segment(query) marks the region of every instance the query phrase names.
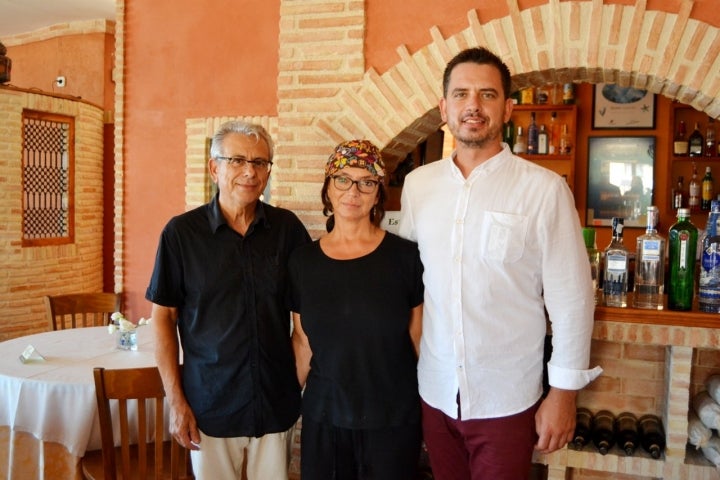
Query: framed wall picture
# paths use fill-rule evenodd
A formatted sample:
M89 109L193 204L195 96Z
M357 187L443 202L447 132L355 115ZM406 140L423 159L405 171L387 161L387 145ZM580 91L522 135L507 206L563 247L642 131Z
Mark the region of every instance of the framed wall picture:
M593 129L655 129L655 115L656 95L647 91L630 87L621 87L615 84L605 83L595 84L593 99Z
M655 136L614 137L590 137L588 152L588 178L586 223L590 226L610 226L612 217L623 217L625 227L645 227L647 206L652 204L654 184Z

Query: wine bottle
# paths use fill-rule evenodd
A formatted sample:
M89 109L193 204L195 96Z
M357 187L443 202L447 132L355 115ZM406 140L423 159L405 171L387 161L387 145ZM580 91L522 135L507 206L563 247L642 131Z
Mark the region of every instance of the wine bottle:
M570 136L569 129L567 124L563 124L562 127L561 134L559 142L560 154L565 155L570 155L572 151L573 146L572 145L572 137Z
M575 450L582 450L586 444L588 444L591 438L593 417L592 413L589 409L582 407L578 407L576 411L576 425L573 438L569 445L569 447Z
M628 274L629 258L628 251L623 243L623 235L624 219L620 217L612 217L612 239L605 251L603 290L604 302L606 306L621 307L627 307Z
M557 121L557 112L552 112L548 132L548 144L549 142L548 153L551 154L556 154L560 153L559 145L560 135L560 130L559 125Z
M689 209L682 208L677 211L677 222L669 229L669 254L668 258L669 266L668 299L668 308L671 310L686 311L692 308L694 290L695 266L698 233L696 227L691 223Z
M701 208L703 210L710 210L711 202L714 198L714 180L712 176L711 167L706 165L706 170L702 181Z
M692 167L692 175L691 180L689 184L688 207L691 212L697 212L700 208L700 204L701 192L700 183L697 177L697 167L694 161Z
M527 154L538 154L538 127L536 123L536 117L535 112L531 112L531 120L527 130Z
M638 420L638 430L641 446L654 458L659 460L665 448L665 434L662 423L659 417L655 415L650 414L641 416Z
M704 140L702 135L700 132L700 127L699 122L696 122L694 130L690 135L688 139L689 147L689 156L702 156L704 147Z
M615 424L615 436L617 445L624 451L627 456L632 456L639 444L638 421L637 417L632 412L622 412L616 417Z
M614 444L615 443L614 426L615 417L609 410L599 410L593 418L592 429L591 435L593 443L600 453L603 455L607 454Z
M539 126L538 136L537 153L540 154L548 154L549 144L548 137L548 133L545 128L544 124Z
M513 149L514 154L522 154L526 153L527 149L527 145L525 141L525 138L523 134L523 128L520 126L518 126L514 144Z
M684 189L684 176L678 176L678 181L675 187L672 192L672 209L676 210L685 206L686 202L685 197L686 195Z
M658 234L656 229L659 217L659 210L657 206L647 206L647 222L646 233L638 237L636 243L636 254L634 284L634 307L641 308L663 310L663 305L665 258L665 251L666 239Z
M705 149L704 147L705 156L711 157L717 155L717 148L716 144L715 135L714 119L711 117L709 117L706 131L705 142Z
M681 120L679 123L677 131L674 138L673 145L673 151L674 155L679 156L687 156L689 147L687 135L686 130L686 126L685 122Z
M513 151L514 141L515 130L514 126L514 122L510 119L504 124L503 133L503 140L509 147L511 152Z

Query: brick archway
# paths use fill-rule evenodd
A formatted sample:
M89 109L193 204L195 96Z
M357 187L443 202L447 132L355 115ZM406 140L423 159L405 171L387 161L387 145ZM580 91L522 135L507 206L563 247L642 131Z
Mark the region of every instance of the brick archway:
M432 42L412 54L403 45L397 49L400 61L383 74L364 68L363 43L365 12L362 2L340 1L336 16L343 24L327 22L319 26L312 20L316 6L303 7L290 0L281 0L281 47L279 81L278 127L282 140L278 147L278 156L284 158L283 169L278 176L279 190L272 195L276 202L300 212L309 227L320 230L325 223L318 212L317 187L322 175L321 159L340 141L355 137L366 138L401 156L439 126L436 108L443 69L452 56L467 46L485 45L500 55L510 67L516 87L553 82L606 82L646 89L693 106L716 118L720 116L720 83L719 72L720 34L717 28L690 17L693 1L682 1L677 12L671 13L646 9L647 1L642 0L631 6L604 3L600 0L570 1L551 0L547 3L521 11L517 0L506 0L509 10L508 16L482 24L475 9L467 13L468 27L446 39L435 26L430 30Z

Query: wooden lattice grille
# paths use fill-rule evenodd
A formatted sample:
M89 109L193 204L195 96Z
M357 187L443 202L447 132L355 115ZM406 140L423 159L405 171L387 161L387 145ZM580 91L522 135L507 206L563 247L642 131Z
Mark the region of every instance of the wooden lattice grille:
M73 200L74 180L74 119L70 117L27 110L23 112L23 149L22 153L23 189L23 245L40 245L68 243L73 242L74 204Z

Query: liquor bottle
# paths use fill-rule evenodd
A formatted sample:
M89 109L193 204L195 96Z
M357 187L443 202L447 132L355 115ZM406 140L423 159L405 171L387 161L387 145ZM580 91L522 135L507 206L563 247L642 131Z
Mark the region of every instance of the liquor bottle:
M607 410L599 410L593 418L592 430L591 434L593 443L601 454L606 455L615 443L614 426L615 419L613 413Z
M676 210L684 207L686 203L684 187L684 179L683 175L678 177L678 182L672 193L673 197L672 204L672 209Z
M509 145L510 151L513 151L514 141L515 132L514 123L511 118L504 124L503 133L503 141Z
M572 138L569 132L568 125L563 123L562 127L561 134L559 142L560 154L567 155L571 154L573 146L572 145Z
M678 125L678 129L675 135L673 145L673 151L674 155L679 156L687 156L689 152L689 145L686 130L686 126L685 122L681 120Z
M678 221L669 229L669 256L668 309L673 310L691 310L694 290L695 266L698 233L696 227L691 223L689 209L682 208L677 211Z
M627 307L628 272L629 258L628 252L623 243L623 235L624 219L620 217L612 217L612 239L605 251L603 288L604 302L606 306L621 307Z
M657 226L659 215L659 210L657 206L647 206L647 220L646 233L638 237L636 243L636 252L634 286L634 306L640 308L662 310L663 306L664 281L666 240L657 233Z
M513 153L518 154L522 154L526 153L527 149L527 145L525 139L523 135L523 128L520 126L518 126L514 144L513 147Z
M550 99L549 103L554 104L562 104L562 89L561 85L557 83L553 83L550 89Z
M565 83L563 86L563 104L575 104L575 98L574 83Z
M691 180L689 184L688 207L691 212L697 212L700 208L701 190L700 183L697 177L697 168L695 162L693 162L692 167L692 175Z
M720 201L713 199L703 238L699 243L701 247L699 268L698 293L699 310L705 312L716 313L720 313Z
M582 450L589 442L591 438L593 417L592 413L589 409L582 407L578 407L576 411L576 424L573 439L568 446L575 450Z
M717 149L715 135L714 119L709 116L708 123L706 130L705 143L705 156L711 157L717 155Z
M545 128L545 124L540 124L538 133L537 150L537 154L548 154L549 144L548 137L548 133Z
M520 90L520 103L524 105L535 104L535 96L536 90L534 86L530 86Z
M710 210L711 202L714 197L714 179L713 179L710 166L706 166L706 170L702 182L701 210Z
M538 154L538 128L536 123L536 119L535 112L531 112L531 120L527 130L527 154Z
M623 449L627 456L632 456L639 443L638 420L636 416L630 412L622 412L616 417L615 424L615 434L616 444L622 449Z
M601 257L600 252L596 247L595 232L594 228L590 227L583 227L582 231L590 266L593 289L595 296L595 303L597 306L598 300L598 296L600 268L600 261Z
M536 94L536 104L545 104L549 103L550 97L550 91L548 85L544 85L537 87Z
M689 156L702 156L704 147L704 140L700 130L699 122L696 122L694 131L690 135L688 139L689 147Z
M548 130L548 136L549 134L548 143L549 145L548 150L548 154L555 154L559 153L560 128L557 119L557 112L552 112L551 115L550 124Z
M662 422L658 416L650 414L641 416L638 420L638 430L641 446L654 458L659 460L665 448L665 434Z

